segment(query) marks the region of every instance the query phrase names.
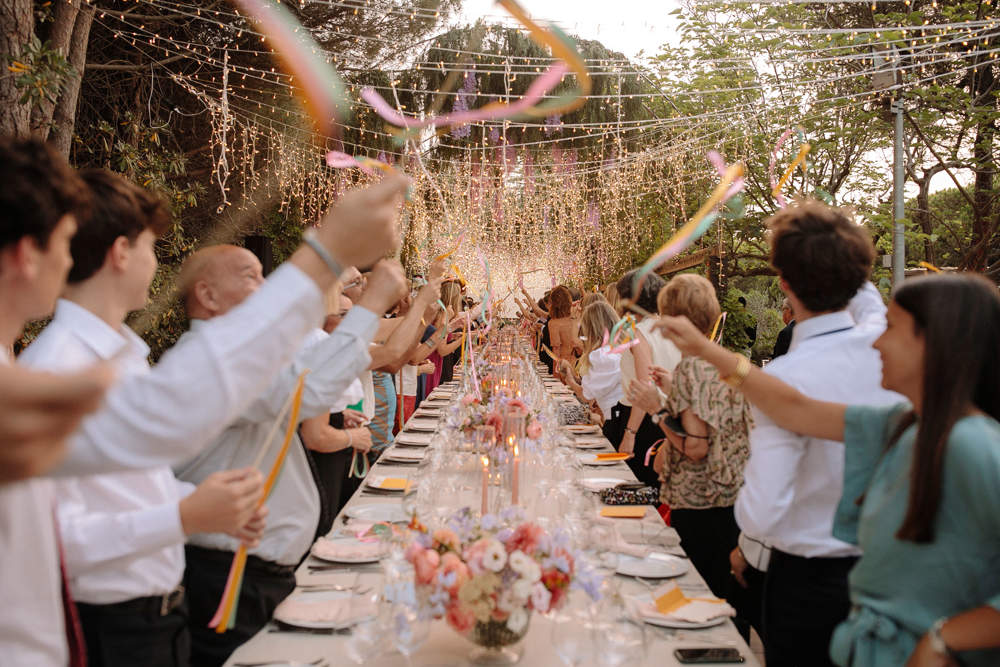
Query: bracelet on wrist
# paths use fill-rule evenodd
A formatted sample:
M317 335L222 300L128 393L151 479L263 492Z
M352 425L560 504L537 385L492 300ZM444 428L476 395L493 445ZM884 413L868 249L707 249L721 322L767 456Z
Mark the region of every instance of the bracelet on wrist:
M351 429L345 429L345 431L348 437L348 442L346 448L352 448L353 444L353 435L351 431Z
M957 657L941 636L941 632L944 625L949 619L943 617L936 620L928 631L928 636L931 648L939 656L951 659L956 659Z
M304 243L315 252L333 274L335 278L339 279L344 270L328 251L316 237L314 229L310 228L305 231L302 238Z
M722 381L733 388L738 388L743 384L750 372L751 368L751 363L749 359L742 355L737 355L738 357L736 368L732 373L722 378Z

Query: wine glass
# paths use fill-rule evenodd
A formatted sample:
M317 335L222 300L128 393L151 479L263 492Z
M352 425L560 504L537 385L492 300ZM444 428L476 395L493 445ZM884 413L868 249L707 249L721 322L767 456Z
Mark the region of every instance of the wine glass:
M379 612L373 617L360 622L352 626L349 638L346 645L346 651L349 659L356 664L365 664L376 658L384 652L385 646L384 638L386 633L388 617L386 613L381 613L383 605L379 605L380 593L372 593L366 596Z
M586 609L576 608L559 612L552 617L552 625L551 640L557 654L563 663L569 667L579 667L585 663L594 652L593 631L593 619L591 615Z
M407 666L411 666L411 656L425 643L429 636L431 624L431 619L419 606L401 603L393 605L391 620L393 645L406 659Z
M641 664L647 654L647 641L644 623L622 612L621 615L599 623L595 634L597 653L600 665L604 667L620 667L624 665L632 665Z

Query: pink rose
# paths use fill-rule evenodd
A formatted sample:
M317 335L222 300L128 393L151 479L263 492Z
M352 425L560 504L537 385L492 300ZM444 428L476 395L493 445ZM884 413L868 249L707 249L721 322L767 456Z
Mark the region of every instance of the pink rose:
M502 611L498 608L494 608L491 615L493 620L498 621L505 621L509 617L509 613Z
M462 399L462 405L467 406L479 402L475 395L471 394L466 394Z
M472 575L478 575L484 572L483 561L483 556L491 540L486 537L477 541L468 547L463 554L463 559Z
M496 437L498 440L502 438L503 430L503 419L497 412L491 412L484 418L484 425L493 427L496 433Z
M454 599L461 587L472 577L469 568L461 559L458 555L452 552L447 552L441 558L441 569L445 575L454 573L455 577L455 583L447 589L449 593Z
M526 433L527 437L534 440L540 438L542 434L542 428L540 424L537 420L532 420L528 425L526 429Z
M474 614L466 607L458 602L449 606L446 612L446 620L451 627L461 634L467 633L473 626L476 620Z
M417 582L418 584L429 585L435 578L440 560L439 554L434 549L426 549L417 555L414 565Z
M507 402L508 409L516 414L520 414L525 415L528 413L528 408L526 404L519 399L514 398Z
M416 561L417 557L423 550L419 543L413 541L407 548L404 554L405 559L413 565Z
M530 522L526 522L515 529L514 533L505 545L508 552L509 553L519 549L528 555L534 555L538 548L539 543L544 535L544 530L536 524Z

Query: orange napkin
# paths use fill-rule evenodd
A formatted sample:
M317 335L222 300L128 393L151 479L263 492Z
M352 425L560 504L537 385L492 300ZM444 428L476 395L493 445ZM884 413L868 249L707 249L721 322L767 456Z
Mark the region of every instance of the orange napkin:
M657 610L660 614L668 615L691 602L695 601L719 604L724 604L726 600L715 598L687 598L676 584L672 588L662 595L656 598L654 602Z
M402 478L386 478L381 482L380 488L394 490L406 490L409 486L409 480Z
M616 452L614 453L598 453L596 456L596 460L602 461L605 460L626 460L632 456L628 453L620 453Z
M623 506L610 506L601 509L601 517L622 518L642 518L645 516L647 507L645 505L633 506L621 505Z

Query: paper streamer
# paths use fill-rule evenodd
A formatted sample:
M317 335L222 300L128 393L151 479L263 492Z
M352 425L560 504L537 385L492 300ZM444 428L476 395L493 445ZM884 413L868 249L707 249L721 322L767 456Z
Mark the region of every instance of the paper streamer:
M636 274L633 286L633 297L637 296L639 288L645 276L687 248L709 229L717 214L714 209L740 190L733 190L733 186L743 177L744 169L742 163L736 163L726 168L719 182L708 199L688 222L679 230L645 262ZM741 188L745 183L739 183Z
M786 141L793 133L798 132L800 136L804 137L804 132L799 128L787 128L779 138L772 151L769 166L768 174L773 196L781 209L787 205L781 191L796 167L804 161L806 155L811 147L803 140L798 155L792 163L786 170L780 180L775 180L775 172L778 154ZM805 174L805 166L802 170Z
M220 604L208 626L215 629L216 633L221 634L234 626L241 588L248 554L245 545L241 544L234 556ZM302 396L307 370L300 375L292 396L290 416L282 445L265 480L261 497L257 504L258 508L265 503L273 489L284 463L294 434L297 428Z
M720 313L715 322L709 339L717 343L721 341L723 335L727 314L725 311Z
M465 231L463 230L459 235L453 247L448 251L435 257L433 261L436 262L446 259L452 255L457 251L465 237Z
M400 133L404 139L412 136L414 132L426 127L442 127L447 128L479 121L517 118L524 116L531 118L542 118L575 110L584 104L592 88L592 82L583 60L571 39L556 26L550 25L547 30L536 24L515 0L497 0L499 4L524 26L536 43L550 48L553 55L559 61L534 80L522 98L513 103L493 102L478 109L452 113L437 117L424 119L404 116L393 108L371 87L362 90L361 96L384 120L407 131ZM542 98L560 83L565 74L570 71L576 75L577 86L569 92L543 102Z
M387 173L392 173L396 171L393 167L384 162L367 157L357 157L338 151L330 151L326 156L326 164L332 168L357 168L370 175L375 174L375 168Z
M263 0L234 0L235 4L255 22L274 48L276 54L286 70L294 76L301 89L301 98L318 131L325 136L340 137L338 123L342 124L349 115L350 105L344 83L334 69L325 59L324 52L305 29L285 6Z
M925 261L919 261L918 266L925 268L935 273L942 273L941 269L930 263Z

